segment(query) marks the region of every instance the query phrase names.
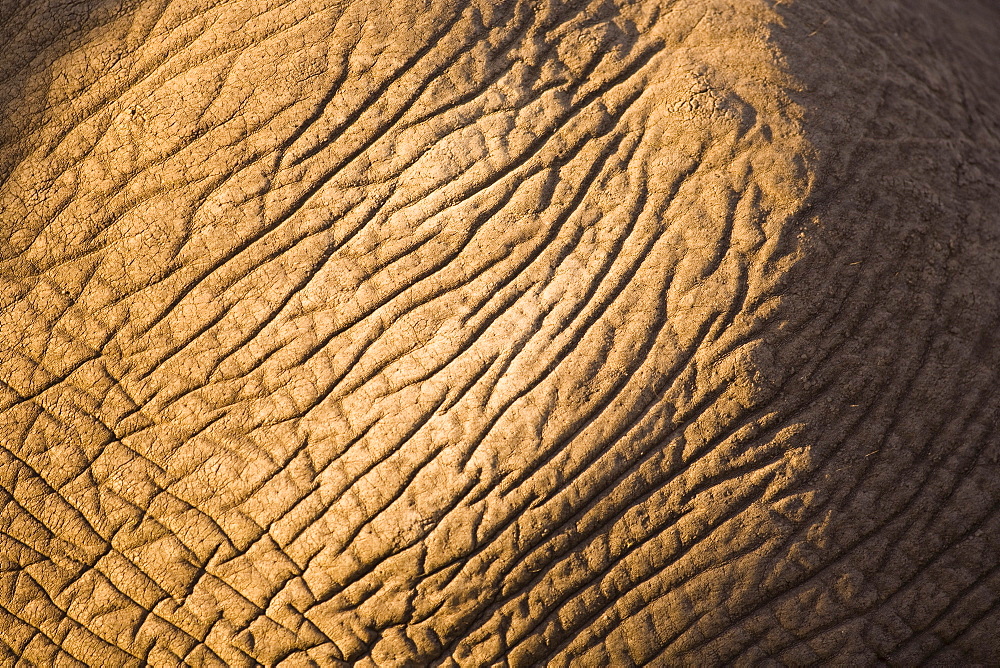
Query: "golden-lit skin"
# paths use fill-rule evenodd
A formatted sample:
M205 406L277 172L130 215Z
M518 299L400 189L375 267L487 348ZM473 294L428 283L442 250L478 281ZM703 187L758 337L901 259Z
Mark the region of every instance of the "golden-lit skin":
M97 0L38 3L20 0L0 8L0 580L0 664L51 666L515 666L991 664L1000 663L1000 333L1000 8L985 0L507 0Z

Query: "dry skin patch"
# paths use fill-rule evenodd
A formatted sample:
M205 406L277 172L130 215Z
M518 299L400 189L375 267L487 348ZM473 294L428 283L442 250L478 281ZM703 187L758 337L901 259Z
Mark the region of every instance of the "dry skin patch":
M954 91L936 106L913 92L957 80L946 63L973 56L909 51L887 29L911 15L878 6L849 17L796 3L319 3L137 3L121 15L102 16L68 48L49 46L23 87L26 130L0 188L1 223L12 241L0 268L0 422L3 494L0 652L41 663L197 665L615 664L748 661L770 655L792 663L840 657L926 659L950 614L960 648L994 625L992 585L995 495L987 454L995 450L991 316L992 219L975 203L996 196L989 168L971 171L971 132L996 145L996 131L974 120L961 135ZM980 180L954 190L941 174L952 158ZM905 153L923 131L951 142L947 160L933 141ZM911 602L934 583L944 583L938 605ZM960 334L941 334L949 318Z

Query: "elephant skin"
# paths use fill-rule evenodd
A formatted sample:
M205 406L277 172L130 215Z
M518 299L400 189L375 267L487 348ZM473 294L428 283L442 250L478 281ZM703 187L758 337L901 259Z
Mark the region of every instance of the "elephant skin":
M1000 663L1000 347L1000 8L985 0L470 0L21 0L0 5L0 226L0 660L4 665L103 666L874 665Z

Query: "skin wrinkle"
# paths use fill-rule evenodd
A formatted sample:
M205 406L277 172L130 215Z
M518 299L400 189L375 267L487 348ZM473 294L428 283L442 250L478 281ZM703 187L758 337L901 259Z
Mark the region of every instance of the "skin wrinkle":
M998 519L995 333L997 90L986 33L1000 18L987 4L761 1L304 2L127 1L0 9L15 74L0 87L0 224L11 243L0 252L0 568L0 662L51 665L638 665L851 662L995 662Z

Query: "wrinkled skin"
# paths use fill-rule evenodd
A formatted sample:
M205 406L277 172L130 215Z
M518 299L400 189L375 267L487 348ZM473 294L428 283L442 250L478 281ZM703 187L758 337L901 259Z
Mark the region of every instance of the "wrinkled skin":
M0 655L4 664L68 665L588 665L778 663L907 664L1000 661L1000 437L997 433L1000 156L1000 11L983 1L634 0L476 2L123 0L4 4L0 179L0 436Z

